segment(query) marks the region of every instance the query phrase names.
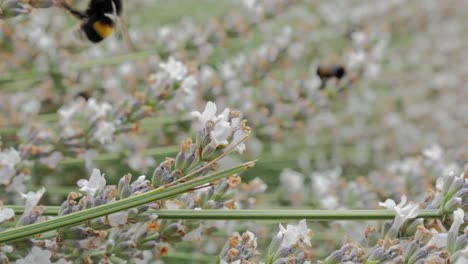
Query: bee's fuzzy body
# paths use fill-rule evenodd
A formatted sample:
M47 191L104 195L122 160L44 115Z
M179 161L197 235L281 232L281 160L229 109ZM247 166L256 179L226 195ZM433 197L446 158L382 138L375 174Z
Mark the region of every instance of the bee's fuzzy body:
M74 16L82 21L80 28L82 37L83 35L88 40L94 43L100 42L107 37L113 32L116 23L114 15L120 16L122 11L122 0L91 0L86 11L82 12L72 8L66 4L61 5L70 12Z

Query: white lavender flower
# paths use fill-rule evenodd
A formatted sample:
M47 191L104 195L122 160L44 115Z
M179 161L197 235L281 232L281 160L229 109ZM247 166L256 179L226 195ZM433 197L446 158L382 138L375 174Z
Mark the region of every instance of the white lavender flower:
M183 78L187 75L188 71L186 66L181 62L176 60L172 57L170 57L168 61L168 62L159 64L161 65L159 66L168 73L171 79L173 79L177 81L182 81Z
M0 207L0 224L14 217L15 215L14 210L13 210L9 208Z
M379 201L379 205L388 209L389 210L394 210L397 214L394 221L392 226L386 235L393 239L397 236L400 229L407 220L414 218L418 215L419 211L419 205L412 202L407 203L407 199L405 195L403 195L399 204L397 205L395 201L391 199L387 199L384 203L380 202Z
M215 122L217 121L217 117L216 115L217 109L216 104L210 101L206 103L206 105L204 111L201 113L197 111L192 111L191 114L192 117L197 118L200 123L204 126L206 125L208 121Z
M1 167L5 167L10 169L14 169L17 164L21 162L21 158L19 152L13 148L9 148L11 149L4 150L1 152L0 153L0 165Z
M100 118L105 117L110 110L112 110L112 107L110 103L106 102L100 102L102 103L97 102L97 100L93 98L90 98L87 102L87 110L90 111L92 116L97 119Z
M230 144L228 147L228 148L232 145L234 145L239 144L236 146L235 150L240 154L242 154L245 150L246 148L245 143L241 142L243 143L238 144L243 138L249 134L245 131L241 129L239 129L235 131L233 135L233 139L232 139Z
M0 152L0 185L9 185L12 178L13 177L15 176L16 172L15 166L21 162L21 158L19 153L16 149L12 148L8 149L6 149Z
M112 122L102 121L101 123L100 121L95 132L92 137L97 140L99 143L104 144L110 143L113 141L113 137L116 130L116 125Z
M284 236L282 240L281 247L288 247L297 243L302 240L306 245L311 246L311 230L307 228L307 224L305 219L303 219L296 225L292 225L288 224L285 229L280 223L279 227L280 231Z
M31 191L26 194L22 193L20 193L21 197L26 200L26 203L23 215L28 215L32 212L33 208L37 205L39 201L42 197L45 192L45 188L43 186L42 188L37 191L38 192L33 192Z
M220 121L216 123L213 129L210 133L211 140L215 147L222 145L224 146L229 144L228 139L231 135L232 134L232 130L230 125L229 122L224 121L220 120Z
M34 246L31 250L27 256L23 259L18 259L15 263L22 264L51 264L53 263L50 259L52 255L52 253L50 250L42 249L38 247ZM63 259L60 260L54 263L58 264L64 264L69 263Z
M89 196L94 197L97 192L103 189L106 185L106 181L103 174L100 173L102 172L98 169L93 169L93 171L89 180L89 181L85 179L80 179L77 183L77 185L82 188L80 188L80 191L86 192Z

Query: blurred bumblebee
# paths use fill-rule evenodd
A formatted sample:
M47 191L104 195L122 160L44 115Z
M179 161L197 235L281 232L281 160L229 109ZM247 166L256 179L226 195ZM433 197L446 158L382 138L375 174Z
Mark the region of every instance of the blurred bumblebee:
M344 66L337 64L322 64L320 65L319 65L316 72L322 82L320 89L324 88L327 81L332 78L337 78L335 79L341 80L346 74L346 70Z
M120 17L122 10L122 4L121 0L91 0L88 5L88 7L84 12L71 7L65 0L60 0L55 4L65 9L76 18L82 21L80 28L78 32L79 36L88 40L94 43L98 43L112 34L117 22L116 20Z
M122 18L122 12L123 6L121 0L90 0L87 9L83 12L72 7L64 0L56 0L56 5L68 11L69 13L82 22L78 31L77 34L79 38L88 40L95 44L100 42L112 34L117 25L119 26L122 33L127 44L131 50L135 50L134 46L129 37L125 23L119 23Z
M82 99L85 101L88 101L91 97L92 99L92 96L90 92L88 91L82 91L75 94L75 99L81 98Z

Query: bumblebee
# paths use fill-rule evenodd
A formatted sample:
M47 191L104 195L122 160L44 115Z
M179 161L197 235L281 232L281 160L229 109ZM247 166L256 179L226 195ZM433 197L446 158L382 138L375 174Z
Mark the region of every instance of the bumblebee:
M319 65L317 69L317 74L322 80L326 79L335 78L339 79L339 80L346 75L346 70L344 66L335 64L330 64L328 65Z
M81 98L85 101L88 101L92 96L90 92L88 91L82 91L75 94L75 99Z
M320 89L324 88L327 81L332 78L337 78L335 79L341 80L346 74L346 70L344 66L337 64L322 64L318 66L316 73L319 77L320 78L322 83L321 84Z
M91 0L88 5L87 9L83 12L73 8L63 0L58 0L57 5L65 9L76 18L82 21L79 32L79 35L94 43L98 43L100 42L112 34L116 25L117 21L121 15L122 11L122 0Z

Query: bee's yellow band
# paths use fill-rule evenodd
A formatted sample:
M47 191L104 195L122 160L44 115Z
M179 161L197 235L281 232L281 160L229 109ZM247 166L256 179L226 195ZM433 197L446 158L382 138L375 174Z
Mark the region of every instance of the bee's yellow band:
M93 24L93 26L94 30L103 38L105 38L112 34L113 30L114 29L110 26L103 23L99 21L98 21Z

